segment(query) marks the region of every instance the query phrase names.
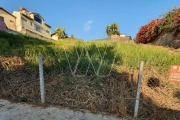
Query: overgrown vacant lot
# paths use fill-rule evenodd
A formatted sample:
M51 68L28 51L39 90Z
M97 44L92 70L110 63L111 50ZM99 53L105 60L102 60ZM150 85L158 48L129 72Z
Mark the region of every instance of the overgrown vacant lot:
M169 82L168 79L169 69L171 65L180 63L180 53L179 49L174 50L169 48L157 47L149 45L136 44L132 42L99 41L97 42L93 41L85 42L79 40L73 41L69 40L55 41L50 40L44 41L34 38L18 35L13 35L1 32L0 33L0 97L17 101L24 101L40 104L38 57L39 52L43 55L45 81L46 99L46 103L49 104L58 105L78 110L85 109L95 113L115 114L119 116L132 116L133 114L135 96L139 65L140 61L144 61L145 63L143 73L143 81L141 91L141 95L139 113L139 119L156 119L160 120L169 119L180 119L180 84L178 83ZM111 75L108 74L112 67Z

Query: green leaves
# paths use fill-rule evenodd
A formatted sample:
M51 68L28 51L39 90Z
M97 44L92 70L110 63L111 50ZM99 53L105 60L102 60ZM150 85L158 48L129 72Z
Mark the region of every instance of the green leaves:
M59 39L63 39L68 37L66 33L65 32L65 28L63 27L58 27L60 28L56 28L55 33L57 34L58 38Z
M106 32L109 37L112 35L120 35L120 32L118 30L119 27L117 23L115 23L108 25L106 28Z

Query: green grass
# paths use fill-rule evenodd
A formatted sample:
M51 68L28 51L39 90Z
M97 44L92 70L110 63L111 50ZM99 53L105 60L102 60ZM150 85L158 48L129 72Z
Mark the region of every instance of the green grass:
M136 65L139 65L140 61L144 61L146 65L156 67L162 69L167 69L169 68L171 64L178 64L180 61L178 58L180 58L180 55L177 53L171 54L171 51L169 49L165 48L160 48L153 46L147 46L139 44L139 45L132 43L121 43L120 46L119 54L121 54L123 61L123 65L134 68L139 67Z
M38 64L38 54L42 53L44 62L44 67L49 73L53 70L61 71L62 70L69 71L69 66L64 49L65 49L69 59L69 63L74 67L75 67L78 58L76 53L80 54L83 49L82 56L80 60L80 65L78 66L79 70L78 72L82 74L81 72L87 69L89 63L88 56L85 50L84 46L86 46L89 54L92 58L92 62L95 67L94 69L97 70L99 63L101 59L99 53L99 51L102 55L106 48L107 52L104 58L105 60L102 65L104 68L104 70L109 69L115 55L118 48L118 52L115 60L115 64L119 66L124 66L130 69L136 69L139 65L140 61L144 61L146 66L152 66L156 68L161 71L169 70L170 65L175 64L180 64L180 56L179 52L174 52L168 48L157 47L148 45L136 44L132 42L107 42L103 41L103 42L99 41L87 42L81 40L73 41L69 41L65 40L59 41L48 40L46 41L21 35L14 35L2 32L0 32L0 56L20 56L24 57L26 65L32 68L37 68ZM89 71L92 73L93 71L92 65ZM98 50L97 48L98 45Z

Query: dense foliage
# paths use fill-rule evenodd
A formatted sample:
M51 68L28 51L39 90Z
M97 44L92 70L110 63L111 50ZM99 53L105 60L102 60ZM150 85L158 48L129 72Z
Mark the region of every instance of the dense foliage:
M160 18L153 20L149 23L146 25L142 26L136 36L135 42L146 43L153 42L154 39L160 35L164 33L171 32L175 35L176 35L179 30L180 32L180 8L176 8L178 7L174 8L165 14L160 17Z
M117 23L113 23L109 25L106 27L106 32L109 37L112 35L120 35L120 33L118 29L119 27Z
M65 32L65 28L63 27L58 27L60 28L56 28L55 32L57 35L59 40L60 39L68 38L67 34Z

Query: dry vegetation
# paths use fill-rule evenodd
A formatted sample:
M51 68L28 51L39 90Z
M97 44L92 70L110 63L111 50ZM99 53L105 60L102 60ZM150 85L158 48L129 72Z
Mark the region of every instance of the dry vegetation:
M17 101L25 101L33 103L40 103L39 77L37 59L37 55L41 52L44 56L44 64L46 99L47 104L58 105L81 111L83 109L89 110L94 113L113 114L126 117L133 115L136 88L139 64L142 59L145 63L143 74L143 80L141 94L139 113L138 119L151 120L175 120L180 119L180 83L172 83L167 80L169 71L168 71L171 64L176 64L180 63L180 59L179 51L170 50L169 48L165 48L150 46L137 45L133 43L120 43L120 50L119 50L116 63L110 76L106 77L98 77L91 72L85 77L80 78L74 77L70 74L68 66L64 59L59 60L58 55L62 55L60 46L68 42L56 42L50 41L46 43L45 41L36 40L37 45L32 45L34 40L27 40L26 45L21 41L19 41L23 47L19 48L13 45L8 47L11 44L3 41L5 39L10 41L12 39L6 36L6 38L1 38L0 40L8 49L2 48L0 58L0 92L0 98L4 98ZM101 45L105 43L101 41L96 43ZM58 58L59 62L55 65L54 62ZM80 67L81 72L85 69ZM87 65L86 62L81 65ZM82 61L86 61L85 57ZM111 51L111 46L108 50ZM94 50L94 48L88 48ZM62 67L63 73L61 70Z

